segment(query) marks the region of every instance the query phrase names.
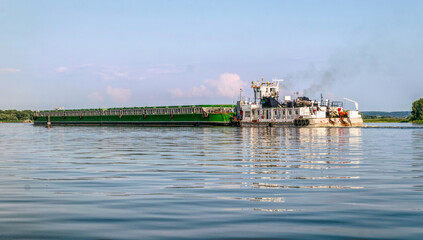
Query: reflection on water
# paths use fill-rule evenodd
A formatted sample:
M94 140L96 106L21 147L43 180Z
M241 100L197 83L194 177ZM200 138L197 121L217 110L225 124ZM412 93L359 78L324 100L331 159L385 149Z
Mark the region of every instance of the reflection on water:
M416 191L423 191L423 181L422 183L423 175L423 131L414 130L412 133L413 142L413 160L415 160L411 163L413 171L413 172L417 173L417 175L413 177L419 182L415 185L414 186Z
M23 124L2 124L0 130L0 236L12 238L86 238L138 239L142 236L148 238L177 238L213 236L217 238L244 237L329 238L352 237L413 238L423 233L420 227L423 218L421 196L422 188L423 129L301 128L147 128L93 127L54 127L50 129ZM72 229L85 229L78 233Z
M244 128L240 131L246 143L242 144L244 152L248 154L241 160L252 164L243 164L248 168L246 174L258 174L261 176L245 177L244 180L255 180L243 183L253 188L361 188L358 186L334 185L336 179L358 179L360 176L339 176L339 171L335 176L325 175L316 175L323 172L311 172L310 169L315 170L349 168L357 168L360 163L362 151L361 150L361 129L357 128L346 129L340 128ZM301 181L304 180L321 180L314 183L325 183L325 179L332 180L328 185L309 185L310 181Z

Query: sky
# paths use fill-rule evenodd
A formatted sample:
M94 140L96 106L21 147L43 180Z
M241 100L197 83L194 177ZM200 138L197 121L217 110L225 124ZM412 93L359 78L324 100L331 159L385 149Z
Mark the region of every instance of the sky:
M281 95L305 94L313 99L320 99L320 94L333 100L341 100L345 97L359 101L360 110L400 111L411 109L412 102L423 97L423 1L358 0L344 1L303 0L289 1L110 1L42 1L0 0L0 109L21 109L43 110L61 107L68 109L83 108L207 104L230 104L238 99L242 87L242 96L252 98L251 81L278 79L284 79L281 89Z

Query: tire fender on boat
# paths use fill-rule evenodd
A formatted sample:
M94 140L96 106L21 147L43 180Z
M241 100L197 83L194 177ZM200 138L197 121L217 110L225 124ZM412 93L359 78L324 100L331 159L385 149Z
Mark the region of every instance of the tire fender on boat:
M305 126L308 126L310 124L310 120L308 119L306 119L305 122Z

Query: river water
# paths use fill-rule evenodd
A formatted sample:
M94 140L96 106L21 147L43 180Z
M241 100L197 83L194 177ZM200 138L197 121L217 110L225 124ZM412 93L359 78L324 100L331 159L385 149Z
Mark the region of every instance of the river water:
M156 128L114 127L35 127L30 124L0 124L0 239L214 239L225 238L342 239L361 238L384 239L421 239L423 232L423 129L421 125L401 124L389 124L408 128L232 128L228 127Z

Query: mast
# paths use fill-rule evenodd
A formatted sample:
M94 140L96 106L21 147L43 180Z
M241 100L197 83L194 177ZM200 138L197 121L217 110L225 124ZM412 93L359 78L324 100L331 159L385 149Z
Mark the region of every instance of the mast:
M276 100L279 101L279 94L280 82L282 82L285 80L281 79L272 79L273 82L276 82Z

